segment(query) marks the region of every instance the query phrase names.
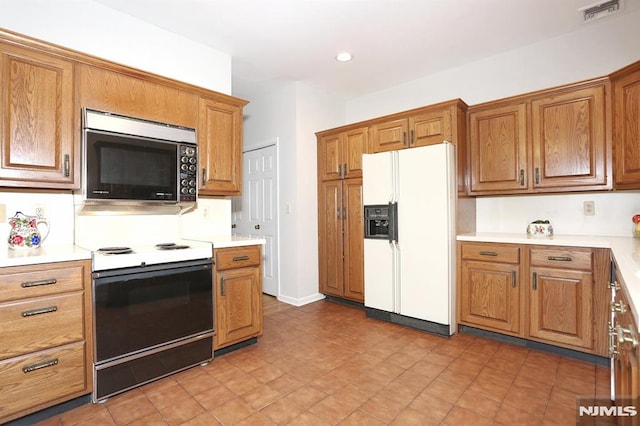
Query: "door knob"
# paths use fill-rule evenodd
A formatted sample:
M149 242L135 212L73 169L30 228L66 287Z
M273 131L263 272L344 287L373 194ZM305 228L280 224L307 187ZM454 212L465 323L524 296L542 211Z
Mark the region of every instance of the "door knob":
M259 230L260 229L260 225L258 224L254 226L254 229Z

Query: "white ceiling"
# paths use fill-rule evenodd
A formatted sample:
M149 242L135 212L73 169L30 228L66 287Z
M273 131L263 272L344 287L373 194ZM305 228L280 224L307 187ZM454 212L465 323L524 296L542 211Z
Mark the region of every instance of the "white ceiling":
M286 81L300 81L316 88L348 98L379 90L498 53L581 29L585 25L598 25L611 17L585 24L579 8L593 4L598 0L94 0L99 3L232 55L233 95L248 99L276 83ZM338 63L333 57L343 49L352 52L354 59L348 63ZM622 14L639 8L640 0L621 0Z

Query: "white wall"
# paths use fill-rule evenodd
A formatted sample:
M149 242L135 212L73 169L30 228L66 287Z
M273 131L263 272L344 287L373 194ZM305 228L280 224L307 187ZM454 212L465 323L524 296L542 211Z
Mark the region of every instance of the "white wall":
M251 101L244 110L244 150L258 148L267 140L278 139L279 191L279 239L280 278L279 299L295 305L307 303L321 297L318 292L317 245L316 153L315 131L340 125L344 119L344 103L299 83L288 83L273 91ZM289 203L292 212L286 213L285 207Z
M582 30L491 57L348 101L346 107L347 115L345 124L460 97L470 105L605 75L640 59L640 10L619 15L585 25ZM630 215L640 212L640 196L637 192L618 192L510 197L477 197L477 231L525 232L527 223L535 219L550 219L557 233L584 235L631 235ZM590 218L581 214L584 200L593 200L596 204L596 215Z
M102 58L227 94L231 94L231 56L172 33L90 0L22 0L18 1L0 0L0 28L6 29Z

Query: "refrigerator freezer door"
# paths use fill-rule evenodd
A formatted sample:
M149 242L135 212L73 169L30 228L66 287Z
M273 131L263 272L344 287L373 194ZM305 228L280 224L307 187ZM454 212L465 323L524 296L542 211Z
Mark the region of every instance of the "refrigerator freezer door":
M392 201L393 195L393 179L392 175L393 171L392 165L393 161L393 154L389 152L373 154L364 154L362 159L363 169L363 205L387 204Z
M398 268L394 266L396 255L395 246L386 240L364 239L364 250L365 266L364 277L365 287L364 304L366 307L373 308L389 312L393 312L396 301L394 281L394 276Z
M454 271L454 231L456 186L455 177L455 152L452 144L444 143L429 146L399 151L399 189L398 204L399 226L399 246L401 257L400 314L446 325L454 323L453 295Z

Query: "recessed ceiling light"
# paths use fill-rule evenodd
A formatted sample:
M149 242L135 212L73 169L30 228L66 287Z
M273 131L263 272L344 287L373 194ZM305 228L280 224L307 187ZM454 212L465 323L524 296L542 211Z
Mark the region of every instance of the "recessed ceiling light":
M339 52L335 58L335 59L340 62L347 62L352 60L352 56L351 53L347 52Z

